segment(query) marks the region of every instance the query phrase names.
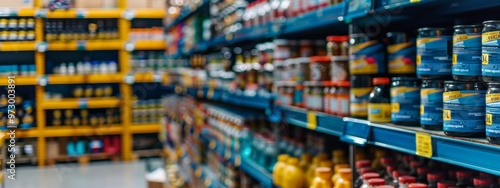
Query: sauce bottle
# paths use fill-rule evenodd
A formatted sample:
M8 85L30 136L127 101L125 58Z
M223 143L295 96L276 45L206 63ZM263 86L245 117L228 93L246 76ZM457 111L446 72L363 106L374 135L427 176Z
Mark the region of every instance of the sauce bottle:
M391 114L390 91L390 82L389 78L383 78L379 77L373 79L373 84L376 86L370 94L369 102L368 107L368 121L376 123L386 123L391 122Z
M299 188L303 186L304 182L304 173L300 168L299 163L299 159L297 158L292 158L294 157L287 159L287 165L283 172L283 181L281 185L282 188Z
M281 186L282 184L283 176L283 172L287 165L287 163L286 163L289 158L289 155L285 154L280 154L278 157L278 161L275 165L273 169L273 183L278 186Z
M316 173L316 177L314 178L310 187L311 188L331 188L333 187L333 183L331 182L330 178L332 175L331 168L321 167L320 168L316 168L315 173Z
M340 169L349 168L349 165L347 164L338 164L334 166L334 175L332 177L332 181L333 183L337 182L337 181L340 177L339 169L340 171Z
M437 185L439 180L444 179L444 174L441 172L431 172L427 174L428 188L435 188L439 187Z
M343 169L339 169L339 175L340 175L336 182L334 182L334 187L332 188L351 188L352 184L352 173L351 169L345 168Z
M409 188L409 185L413 183L416 183L416 178L412 176L402 176L398 178L399 182L399 188Z

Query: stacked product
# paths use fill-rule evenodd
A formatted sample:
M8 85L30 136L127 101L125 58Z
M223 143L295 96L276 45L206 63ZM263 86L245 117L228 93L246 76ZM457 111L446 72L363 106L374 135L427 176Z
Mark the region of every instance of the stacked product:
M64 41L87 40L112 40L119 39L118 31L117 20L111 19L52 19L46 20L44 24L45 28L45 41Z
M65 109L67 110L56 110L47 113L50 120L47 123L47 125L52 126L72 126L76 127L81 126L94 126L92 127L101 126L106 126L117 125L121 122L120 118L120 114L118 109L93 109L89 110L85 109L77 110Z
M77 75L100 74L116 74L118 71L118 66L117 61L92 61L86 60L88 61L79 61L75 63L71 62L65 63L67 62L61 62L60 64L53 66L52 70L53 74L70 75Z
M164 58L164 52L154 51L134 51L131 56L131 58L130 62L132 66L131 71L135 73L152 72L165 72L167 68L167 62Z
M35 76L36 74L36 66L34 65L1 65L0 68L0 75L3 76Z
M133 117L132 119L132 123L136 124L155 123L159 123L161 119L163 116L163 109L161 105L160 99L139 100L138 100L136 96L132 102L132 113Z
M0 41L4 42L7 41L34 41L35 39L35 19L33 18L12 18L8 19L4 18L0 20Z

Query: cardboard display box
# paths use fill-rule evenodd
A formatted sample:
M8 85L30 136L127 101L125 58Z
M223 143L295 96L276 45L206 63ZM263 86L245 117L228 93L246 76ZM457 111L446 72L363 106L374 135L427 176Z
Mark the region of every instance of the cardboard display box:
M5 8L34 8L34 0L0 0L0 7Z

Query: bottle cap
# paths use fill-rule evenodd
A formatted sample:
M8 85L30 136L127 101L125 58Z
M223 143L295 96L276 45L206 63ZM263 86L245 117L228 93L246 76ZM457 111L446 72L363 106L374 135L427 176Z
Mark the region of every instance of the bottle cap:
M444 178L444 174L441 172L431 172L427 174L427 177L428 181L433 181L440 180Z
M381 163L384 165L389 165L395 162L394 158L390 157L385 157L381 158Z
M278 157L278 161L282 162L286 162L288 160L289 156L290 155L284 154L280 154Z
M417 174L426 174L430 172L430 168L426 167L418 167L417 170Z
M456 177L459 178L470 178L474 176L475 174L475 172L468 170L460 170L456 172Z
M351 83L350 85L350 81L340 81L336 82L337 84L337 86L342 87L350 87Z
M329 56L312 56L314 57L311 57L308 59L312 62L323 63L327 63L331 62L331 57Z
M369 172L371 173L366 173L362 175L362 178L365 180L367 180L375 178L379 178L381 176L377 173Z
M396 188L394 186L390 185L382 185L380 186L376 187L378 188Z
M360 161L356 161L356 167L359 168L365 167L369 167L371 166L371 162L368 160L358 160Z
M401 176L398 178L399 182L399 183L408 184L412 183L416 183L416 178L411 176L403 175L405 176Z
M390 79L385 77L376 77L378 78L373 78L373 84L375 85L388 84L390 83Z
M349 168L349 165L347 164L338 164L334 166L334 171L337 172L340 170L338 169Z
M493 179L489 177L477 177L473 179L473 183L475 186L479 186L492 185L493 183Z
M368 180L368 184L371 186L378 186L385 185L385 180L381 178L373 178Z
M392 172L392 176L395 178L399 178L398 177L407 175L409 174L405 172L400 170L395 170Z
M361 168L360 171L361 174L370 173L374 173L377 171L371 167L363 167L365 168Z
M331 176L331 169L327 167L319 167L315 169L315 173L318 175L326 175Z
M287 161L287 163L291 165L295 165L299 163L299 160L298 159L294 157L290 157Z
M427 188L427 185L422 183L412 183L408 185L408 188Z
M445 180L440 180L442 181L438 181L437 186L439 188L446 188L455 187L456 185L457 184L453 181Z
M398 169L396 168L398 167L390 165L386 167L386 171L389 173L390 173L391 176L392 174L392 172Z
M418 167L422 165L422 162L420 161L411 161L410 164L411 167Z
M448 170L448 177L452 179L456 179L456 170L452 169L453 170Z
M490 174L482 172L480 172L479 175L481 177L488 177L493 178L494 176Z

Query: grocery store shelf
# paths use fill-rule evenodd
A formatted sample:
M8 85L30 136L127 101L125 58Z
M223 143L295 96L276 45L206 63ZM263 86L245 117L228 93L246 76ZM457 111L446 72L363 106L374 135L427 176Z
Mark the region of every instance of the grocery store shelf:
M209 6L210 0L203 0L202 4L196 7L186 6L181 11L181 12L177 18L169 24L166 28L167 31L181 22L185 21L186 19L203 9Z
M157 19L161 19L165 17L166 13L165 9L135 9L130 11L133 11L134 18L140 18Z
M42 108L47 110L52 109L75 109L98 108L115 108L119 107L121 102L119 98L114 97L111 97L107 98L75 98L55 100L48 100L41 102L41 104Z
M96 40L94 41L79 41L57 42L49 42L47 43L49 52L50 51L66 51L85 50L89 51L96 50L119 50L123 48L123 44L122 41L118 40Z
M38 129L35 127L30 129L24 130L20 129L16 129L15 132L16 133L15 136L16 139L21 138L29 138L38 137L40 135ZM6 134L7 132L8 134L9 130L5 130L5 131L2 136L3 136L3 139L10 139L10 135Z
M20 86L25 85L23 86L30 85L37 85L38 83L38 78L35 76L15 76L15 78L13 80L16 82L14 83L16 86ZM10 83L7 82L7 77L5 77L5 82L2 82L1 81L0 86L6 86Z
M343 34L347 33L347 25L343 21L343 17L345 2L342 3L314 11L301 15L296 17L290 18L285 22L282 29L283 35L293 34L297 33L301 33L325 27L332 28L336 28L331 30L330 34Z
M272 95L266 96L261 96L257 95L253 96L246 95L242 93L231 92L220 89L212 89L207 87L203 87L202 89L192 87L188 87L185 94L199 98L203 98L214 101L219 101L230 104L246 107L261 109L271 109L274 98Z
M154 123L152 124L132 124L131 128L131 132L135 134L156 133L160 132L161 126L161 124L159 123Z
M119 9L79 9L61 10L57 10L51 11L43 9L42 12L44 12L45 13L39 14L39 17L52 18L121 18L122 16L123 11Z
M36 42L32 41L20 41L18 42L0 42L0 51L34 51L36 46Z
M332 135L339 136L342 141L352 144L362 146L366 144L374 145L402 152L424 156L430 156L432 159L465 167L497 175L500 175L500 164L489 162L500 157L500 147L497 145L489 144L485 138L460 138L447 136L441 131L433 131L425 130L419 127L400 126L391 124L384 124L370 123L369 121L350 118L342 118L318 112L313 112L298 108L292 107L282 107L284 114L283 120L288 123ZM426 141L427 149L423 149L428 153L417 153L417 146L421 152L425 144L420 144L423 142L417 142L417 138L426 138L427 135L430 139Z
M119 83L123 82L123 75L119 74L94 74L90 75L49 75L48 78L48 84L78 84L91 83L95 84L100 83Z
M157 82L162 82L165 77L164 76L160 74L146 73L135 73L134 76L134 82L137 83Z
M205 185L209 188L226 188L227 186L219 180L213 171L209 167L205 165L201 165L201 167L197 167L201 169L201 173L200 178L204 180Z
M134 43L134 49L137 50L165 50L167 46L166 42L163 40L140 40L132 42Z
M16 8L4 7L0 7L0 17L31 17L35 16L37 9L33 8Z
M105 135L110 135L121 134L124 128L120 125L101 125L99 126L92 127L88 126L66 126L50 127L46 127L44 131L43 130L43 135L46 137L61 137L82 136L93 136L98 135L96 136Z

